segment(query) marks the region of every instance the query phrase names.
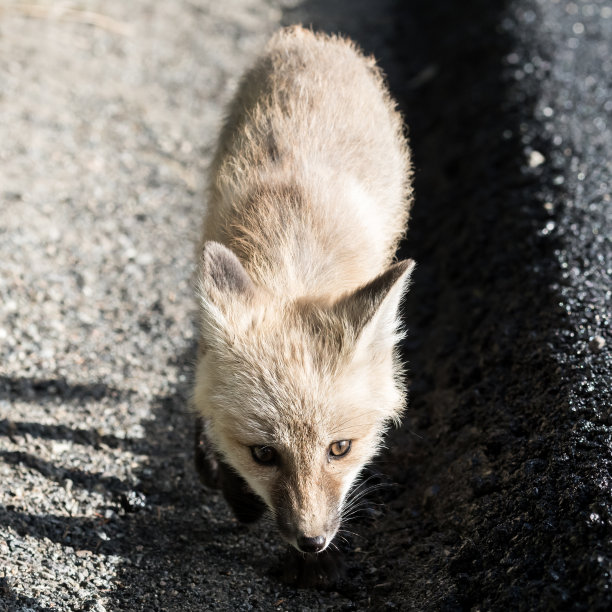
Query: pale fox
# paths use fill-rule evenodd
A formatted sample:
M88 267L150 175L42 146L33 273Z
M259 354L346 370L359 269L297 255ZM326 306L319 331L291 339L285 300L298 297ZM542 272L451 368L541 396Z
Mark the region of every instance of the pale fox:
M296 555L318 575L329 548L344 518L346 502L366 463L376 454L388 423L399 420L405 401L405 383L396 345L402 332L398 310L414 265L413 261L392 261L406 226L411 199L409 151L399 115L373 59L364 56L349 40L294 27L278 32L242 80L225 122L211 170L208 208L204 224L198 275L198 295L201 311L201 333L194 399L199 418L196 460L204 482L221 488L240 521L254 521L269 509L283 538L303 555ZM312 579L301 574L301 583Z

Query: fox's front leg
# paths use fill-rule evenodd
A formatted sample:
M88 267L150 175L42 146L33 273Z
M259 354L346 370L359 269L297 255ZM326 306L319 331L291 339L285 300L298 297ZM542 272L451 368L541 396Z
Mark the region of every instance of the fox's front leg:
M256 521L261 518L266 509L265 503L255 494L252 491L244 479L241 478L234 470L221 460L218 460L219 470L219 478L222 492L228 504L231 508L235 516L240 522L248 524Z
M201 482L210 489L222 489L224 497L238 520L243 523L251 523L257 521L265 511L266 507L263 501L253 493L245 481L230 467L221 459L217 455L211 447L206 435L206 424L203 418L197 418L195 429L195 463Z
M219 474L219 463L206 435L206 423L202 417L197 417L195 423L195 456L195 466L201 482L207 487L213 489L220 489Z

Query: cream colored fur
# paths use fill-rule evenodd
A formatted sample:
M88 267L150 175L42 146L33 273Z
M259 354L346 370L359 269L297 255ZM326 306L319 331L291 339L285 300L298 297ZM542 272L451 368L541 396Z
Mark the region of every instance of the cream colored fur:
M209 436L220 454L249 484L275 514L283 537L296 546L296 538L324 536L326 546L336 534L349 490L365 464L374 456L388 422L400 418L404 402L402 369L394 348L400 333L398 307L408 283L412 262L391 263L406 226L411 196L409 155L400 119L373 59L364 57L350 41L294 27L280 31L241 82L222 132L211 172L209 202L203 233L198 290L201 306L201 344L194 396L196 408L208 423ZM250 446L271 446L278 452L278 465L264 466L253 461ZM329 459L330 443L352 439L351 451L343 458Z

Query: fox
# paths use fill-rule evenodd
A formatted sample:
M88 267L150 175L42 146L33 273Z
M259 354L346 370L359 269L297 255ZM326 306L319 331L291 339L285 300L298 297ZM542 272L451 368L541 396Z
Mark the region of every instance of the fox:
M374 458L391 423L399 424L406 400L406 379L397 344L404 333L400 308L415 264L413 260L395 261L395 254L406 227L412 202L412 166L402 118L374 58L366 56L350 39L294 26L277 31L241 81L227 111L210 169L207 204L198 252L196 281L199 316L199 341L193 398L196 415L196 465L203 484L221 490L239 522L253 523L267 513L298 562L289 580L308 585L338 579L330 555L365 466Z

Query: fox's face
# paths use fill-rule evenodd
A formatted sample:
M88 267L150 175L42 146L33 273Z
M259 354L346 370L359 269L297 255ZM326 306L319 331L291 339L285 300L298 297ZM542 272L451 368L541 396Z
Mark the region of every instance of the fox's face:
M394 352L398 334L397 310L412 267L412 262L399 262L369 284L335 302L287 301L268 295L254 284L236 256L218 243L206 243L201 263L200 292L202 303L202 356L198 367L195 394L196 409L208 420L209 436L224 459L264 501L275 518L280 532L291 545L305 552L319 552L325 549L334 537L348 508L345 501L364 465L375 455L388 421L399 419L404 401L401 371Z

